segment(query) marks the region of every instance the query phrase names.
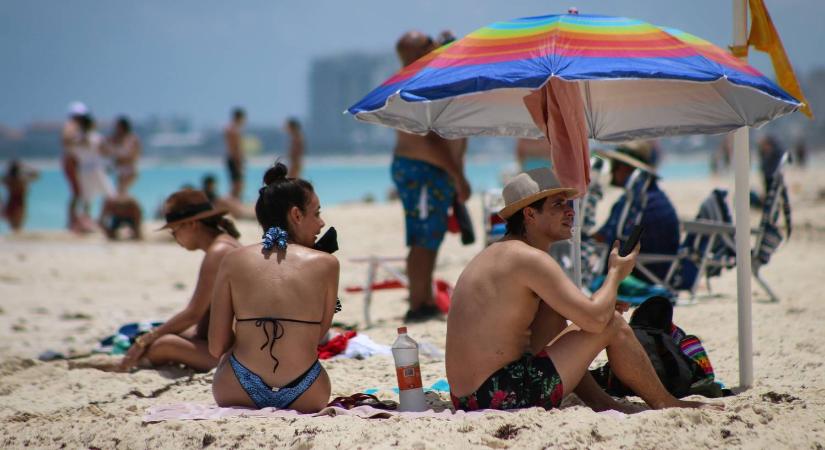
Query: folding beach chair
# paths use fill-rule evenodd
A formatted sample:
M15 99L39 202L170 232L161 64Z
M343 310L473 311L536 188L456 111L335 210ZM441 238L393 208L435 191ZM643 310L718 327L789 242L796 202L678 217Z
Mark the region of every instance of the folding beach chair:
M696 290L701 273L706 277L708 289L710 290L710 278L719 275L723 269L735 266L735 244L733 240L734 227L726 200L727 190L715 189L702 203L695 220L680 222L684 235L676 255L640 254L637 260L636 268L656 283L664 286L675 293L684 290L689 291L691 299L695 298ZM671 263L665 278L660 278L648 268L651 263Z
M583 200L582 209L582 280L583 286L590 286L593 280L603 273L608 259L612 243L601 243L589 237L595 228L595 212L596 206L603 196L603 188L600 181L601 176L593 176L586 195ZM623 240L628 238L634 226L641 223L642 215L647 204L647 198L645 194L653 179L653 175L646 171L637 168L631 174L625 184L624 202L616 230L616 238ZM591 161L591 173L600 173L608 169L607 164L598 157Z
M732 268L736 265L735 230L726 200L727 191L716 188L702 204L696 220L681 222L685 235L677 255L640 255L637 261L637 268L655 281L674 291L687 290L694 300L699 277L704 274L709 291L711 278L720 274L722 270ZM752 231L756 238L752 252L752 275L766 292L772 301L779 301L777 296L760 273L760 268L768 263L773 253L782 241L790 237L792 228L790 204L782 170L788 158L785 153L776 171L773 182L764 201L761 219L758 228ZM644 265L655 262L672 262L665 279L657 278ZM777 224L780 216L784 216L785 234L784 238Z

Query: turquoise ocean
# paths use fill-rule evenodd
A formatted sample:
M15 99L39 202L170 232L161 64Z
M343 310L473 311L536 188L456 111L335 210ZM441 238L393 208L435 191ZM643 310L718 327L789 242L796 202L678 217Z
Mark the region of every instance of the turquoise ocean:
M305 163L306 170L303 176L312 182L325 207L372 198L376 201L385 201L392 186L388 157L374 160L357 160L353 162L341 159L309 160ZM225 166L222 160L193 162L145 162L141 164L137 182L132 187L131 192L141 203L146 219L151 220L165 197L186 184L199 188L204 175L212 174L218 179L218 189L222 196L228 191L229 185ZM65 228L67 203L69 198L68 186L58 163L37 164L41 176L30 187L25 228L31 230L52 230ZM465 168L466 175L476 193L492 188L500 187L501 171L515 167L511 159L491 159L468 161ZM708 176L709 172L706 159L688 160L666 159L660 168L660 174L665 178L692 178ZM257 191L268 162L251 163L247 168L244 201L251 203L257 198ZM1 222L0 232L7 233L9 229L7 223ZM96 218L100 204L93 211Z

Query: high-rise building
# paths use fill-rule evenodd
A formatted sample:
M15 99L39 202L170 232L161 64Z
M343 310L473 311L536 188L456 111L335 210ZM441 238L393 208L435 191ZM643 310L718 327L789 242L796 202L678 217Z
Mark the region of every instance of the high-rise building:
M359 122L349 115L343 112L399 69L397 58L392 53L380 54L356 52L318 58L311 63L309 86L309 133L307 137L313 152L324 153L339 153L343 152L366 153L383 150L390 150L394 137L393 131L387 128Z

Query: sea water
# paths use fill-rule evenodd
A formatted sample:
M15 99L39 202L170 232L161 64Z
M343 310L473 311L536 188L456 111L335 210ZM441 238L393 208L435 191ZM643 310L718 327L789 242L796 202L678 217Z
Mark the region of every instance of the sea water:
M390 173L390 158L351 160L341 158L336 160L306 160L305 165L306 169L302 176L312 182L323 206L327 207L350 202L359 202L369 198L378 201L385 201L390 190L394 188ZM223 159L216 159L193 162L179 161L175 162L145 161L140 165L138 178L130 191L142 205L145 220L152 220L168 195L186 185L200 189L202 178L209 173L215 176L220 194L225 196L230 186ZM30 230L49 230L64 229L66 224L69 190L58 161L36 165L41 177L31 184L27 204L27 215L24 227ZM502 172L516 170L512 160L499 157L467 161L465 168L466 175L474 191L478 193L491 188L501 187ZM706 177L709 171L705 160L672 162L666 159L659 173L665 178ZM269 162L259 161L248 165L245 176L244 202L251 203L255 201L264 171L269 167ZM0 232L8 232L9 228L6 222L0 220ZM93 209L93 217L97 217L100 206L100 201Z

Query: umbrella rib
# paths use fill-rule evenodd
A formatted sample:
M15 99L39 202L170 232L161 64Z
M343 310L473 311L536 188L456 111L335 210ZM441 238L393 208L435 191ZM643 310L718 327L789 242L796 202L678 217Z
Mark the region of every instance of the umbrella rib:
M592 116L592 106L590 85L590 81L585 81L583 82L585 89L585 97L586 107L584 111L591 137L594 139L596 138L596 134L594 128L594 120Z
M738 110L733 107L725 96L720 92L717 84L718 80L710 83L711 86L716 93L737 117L739 118L740 122L750 126L746 117L743 117ZM736 88L741 88L742 86L731 82L727 79L727 75L723 77L728 81L728 83Z

